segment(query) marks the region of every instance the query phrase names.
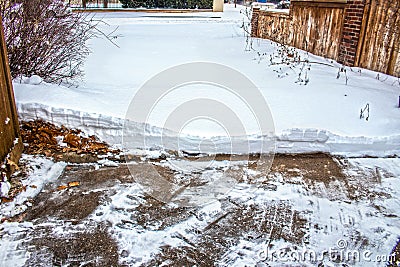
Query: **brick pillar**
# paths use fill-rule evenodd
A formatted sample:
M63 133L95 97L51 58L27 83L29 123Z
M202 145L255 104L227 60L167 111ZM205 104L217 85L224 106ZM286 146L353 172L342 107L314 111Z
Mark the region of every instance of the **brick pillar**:
M260 8L256 7L254 7L252 11L251 24L251 36L254 37L258 37L258 22L260 10Z
M360 37L361 27L363 19L365 4L363 0L348 0L345 9L345 13L344 22L341 40L339 48L339 53L338 62L348 66L354 66L356 58L357 50L358 45Z

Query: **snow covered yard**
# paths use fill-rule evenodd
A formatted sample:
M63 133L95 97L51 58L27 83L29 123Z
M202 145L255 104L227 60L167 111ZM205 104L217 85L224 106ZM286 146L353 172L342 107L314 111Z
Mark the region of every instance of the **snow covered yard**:
M30 266L86 266L175 266L184 264L188 266L338 266L385 266L400 237L399 218L400 162L398 157L400 144L400 110L398 106L400 84L398 79L358 68L346 69L347 81L338 63L299 51L302 58L314 62L307 71L307 86L298 82L302 66L280 65L269 66L270 59L278 60L277 45L267 40L254 40L252 51L245 51L245 38L241 28L243 17L238 10L227 4L225 13L173 14L121 13L99 14L112 27L118 26L118 48L101 39L91 40L92 53L85 66L86 77L74 87L41 83L38 77L17 79L13 82L19 114L22 120L41 119L60 125L82 129L88 134L94 134L117 147L121 147L124 121L130 101L145 82L165 69L187 62L213 62L231 67L250 78L266 99L274 119L277 154L268 173L253 167L258 164L251 154L247 161L226 154L218 154L210 165L208 156L184 151L167 151L157 143L127 152L127 163L105 159L89 163L66 163L35 156L24 156L23 161L32 170L21 182L25 190L11 202L3 203L0 210L2 219L12 218L0 225L0 261L3 265ZM204 206L185 207L175 203L165 204L143 193L137 181L150 173L153 168L168 181L194 187L209 183L228 174L237 182L230 191ZM157 103L149 132L135 132L136 126L129 130L141 138L143 134L152 137L162 134L163 123L169 112L186 101L196 98L212 99L234 110L243 103L217 87L193 85L181 88ZM221 133L218 124L194 124L181 136L182 140L211 140ZM246 125L251 118L239 110L241 122ZM360 110L369 104L369 111L360 119ZM304 154L309 152L325 152L330 154ZM248 140L256 142L257 135L252 135ZM365 154L383 158L364 158Z
M42 83L38 85L29 84L29 80L14 81L14 86L19 113L23 120L42 118L48 121L82 129L89 133L94 133L112 144L121 144L123 122L130 102L142 84L163 70L183 63L203 61L222 64L237 70L251 79L266 99L274 119L278 152L324 151L330 153L361 155L397 155L400 142L400 110L397 106L400 92L400 84L398 79L362 69L347 68L348 85L343 72L337 80L340 65L330 60L300 52L302 58L322 64L312 64L307 72L308 84L304 86L297 83L301 65L296 67L281 65L269 66L270 56L277 57L277 45L267 40L254 40L253 46L256 51L245 51L245 38L241 27L244 17L239 10L227 5L224 13L174 14L120 13L99 14L111 27L104 26L106 32L117 27L122 37L117 40L119 48L102 39L96 39L91 42L92 52L85 66L86 77L75 87L67 87ZM230 97L214 87L186 87L157 104L154 114L155 119L149 122L154 126L163 128L163 120L173 108L190 99L202 97L212 98L230 107L237 106L237 99ZM211 136L219 134L217 127L208 125L207 127L194 127L190 134ZM369 112L360 120L360 110L365 108L369 103ZM250 121L249 117L243 117L241 122Z

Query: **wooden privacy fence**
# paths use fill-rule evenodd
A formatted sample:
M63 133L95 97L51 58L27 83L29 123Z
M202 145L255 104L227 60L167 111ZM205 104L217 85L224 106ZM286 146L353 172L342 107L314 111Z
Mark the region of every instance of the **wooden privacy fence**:
M5 173L10 174L14 167L14 163L17 163L21 154L23 147L22 141L20 137L18 118L15 103L8 61L3 29L0 15L0 89L0 159L0 163L2 166L4 161L7 168Z
M400 47L400 0L380 0L378 1L369 1L365 8L365 12L364 21L365 27L362 28L361 36L363 40L360 45L359 51L360 55L356 64L362 67L384 72L400 77L400 55L399 51Z
M330 58L349 66L358 66L400 77L400 56L399 51L400 27L399 0L292 0L289 12L262 11L254 7L252 19L252 36L269 39L305 50L317 55Z

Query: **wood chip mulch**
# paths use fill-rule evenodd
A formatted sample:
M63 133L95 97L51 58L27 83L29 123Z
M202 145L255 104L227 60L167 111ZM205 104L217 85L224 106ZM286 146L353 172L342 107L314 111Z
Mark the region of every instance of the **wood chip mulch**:
M110 148L108 144L102 142L96 137L92 135L90 136L85 136L81 130L77 129L70 129L64 126L58 127L53 124L39 120L34 120L36 121L21 122L21 134L24 145L25 143L25 148L24 152L28 154L41 154L49 157L53 157L58 154L67 153L86 154L101 155L111 153L116 154L120 152L119 150Z

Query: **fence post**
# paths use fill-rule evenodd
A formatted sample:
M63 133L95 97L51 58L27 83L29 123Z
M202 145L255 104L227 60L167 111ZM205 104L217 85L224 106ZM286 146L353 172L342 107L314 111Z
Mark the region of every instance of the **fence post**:
M85 8L86 8L86 0L82 0L82 7Z
M21 141L18 118L12 85L12 80L8 60L7 51L2 23L0 23L0 101L3 103L0 106L0 165L6 165L5 169L0 167L1 170L0 177L2 181L4 173L9 176L15 169L23 149L22 139ZM0 15L0 22L2 22L2 18Z
M103 8L108 8L108 0L104 0L103 3Z

